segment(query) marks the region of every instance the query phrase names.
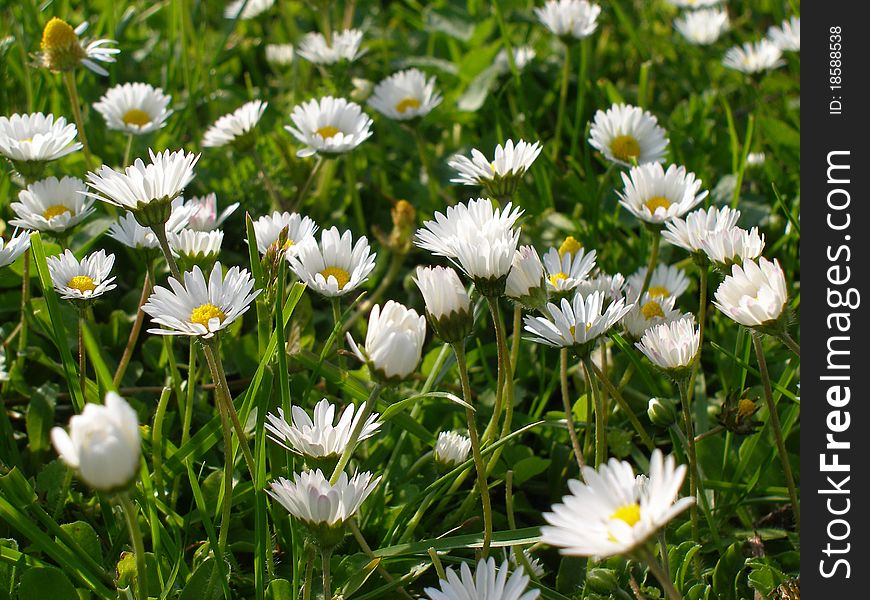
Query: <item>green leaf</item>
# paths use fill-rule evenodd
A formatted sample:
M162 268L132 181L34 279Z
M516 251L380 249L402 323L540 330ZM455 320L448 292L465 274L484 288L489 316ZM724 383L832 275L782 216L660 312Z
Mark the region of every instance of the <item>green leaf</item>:
M82 521L75 521L75 522L63 524L60 526L86 553L99 562L101 561L102 553L101 544L98 535L89 523Z
M548 469L550 464L550 460L535 456L531 456L520 460L511 467L514 473L514 484L518 486L530 479L542 473Z
M39 452L50 448L50 442L49 438L50 430L54 423L54 419L57 390L53 384L47 383L36 390L28 404L26 415L26 427L30 450L34 452Z
M293 600L292 589L291 583L285 579L273 579L269 584L266 590L266 600Z
M53 600L80 600L77 592L65 574L59 569L52 567L39 567L28 569L22 574L19 585L18 594L18 600L45 600L49 598Z
M348 598L355 592L360 589L377 568L382 559L379 558L371 559L366 554L358 553L353 555L344 557L334 571L334 578L336 582L342 582L341 587L343 597Z
M735 542L726 550L725 554L721 557L716 566L713 573L713 590L719 600L738 600L735 582L738 575L743 568L744 564L744 558L740 550L741 542Z
M218 577L220 576L216 571L214 559L210 557L201 563L194 571L183 588L177 600L212 600L221 597L221 588L217 585L212 585L210 594L207 597L206 592L209 588L209 580L213 577Z

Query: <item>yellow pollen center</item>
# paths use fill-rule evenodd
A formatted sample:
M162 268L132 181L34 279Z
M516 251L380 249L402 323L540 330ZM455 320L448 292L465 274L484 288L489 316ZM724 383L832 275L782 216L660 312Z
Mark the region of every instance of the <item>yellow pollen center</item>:
M631 162L640 157L640 145L636 138L630 135L618 135L611 142L611 151L615 158L625 162Z
M554 287L558 287L558 282L562 280L567 279L567 275L563 272L559 272L549 277L549 280Z
M421 102L418 99L410 97L406 97L396 104L395 108L397 112L403 114L409 109L417 109L421 106Z
M122 120L126 125L134 125L142 127L151 123L151 118L149 114L142 110L134 108L129 110L123 115Z
M327 125L319 128L315 132L324 139L328 139L334 136L339 133L339 129L335 127Z
M661 207L667 210L672 204L668 198L661 196L655 196L647 200L644 204L648 209L651 214L655 214L656 210Z
M742 399L738 402L737 413L740 420L744 419L754 414L756 408L755 404L752 400L746 399Z
M576 327L572 325L572 326L569 327L569 330L572 337L574 337L576 333Z
M43 217L47 220L65 213L70 213L73 211L68 207L61 204L57 204L48 207L43 213Z
M85 275L79 275L71 278L66 286L81 291L82 293L95 290L96 286L92 278Z
M281 248L286 251L287 250L294 245L294 241L290 239L288 239Z
M560 257L562 257L566 254L570 254L573 255L579 252L582 248L581 244L572 236L568 236L559 248L558 251Z
M78 44L78 37L73 28L67 23L61 19L55 17L50 20L44 28L41 43L41 48L45 50L65 49Z
M328 267L319 273L328 281L330 276L334 277L337 282L339 290L343 289L350 279L350 274L345 270L339 267Z
M651 297L666 297L670 295L668 288L664 286L649 286L648 292Z
M662 308L658 302L654 301L649 301L642 306L641 311L645 318L645 319L649 320L656 317L660 317L662 318L665 316Z
M624 505L616 509L609 518L612 520L617 519L622 521L632 527L640 521L641 516L640 505L637 503Z
M207 328L210 320L216 317L221 323L227 316L216 306L207 303L196 307L191 313L190 321L193 323L199 324Z

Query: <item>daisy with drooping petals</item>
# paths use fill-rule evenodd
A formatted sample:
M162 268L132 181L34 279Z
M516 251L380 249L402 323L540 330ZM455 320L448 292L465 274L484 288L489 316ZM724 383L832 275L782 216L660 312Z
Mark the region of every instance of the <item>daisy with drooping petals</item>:
M101 39L90 41L79 38L87 29L88 23L84 22L74 29L68 23L54 16L44 28L40 45L41 51L38 56L42 66L54 72L70 71L80 64L99 75L107 76L108 72L94 61L112 63L116 61L114 55L120 53L119 49L106 47L107 44L115 44L115 40Z
M64 117L56 118L52 114L34 113L30 114L14 114L10 117L0 116L0 154L12 161L18 171L31 181L39 177L46 162L58 159L82 148L82 144L74 141L78 132L74 123L67 123Z
M10 225L46 232L61 233L68 230L88 217L93 211L94 200L83 195L87 188L82 180L72 177L57 178L50 177L28 185L26 189L18 193L19 201L11 203L10 207L18 217L9 221Z
M674 308L676 298L672 296L652 296L647 292L623 318L622 323L627 333L634 339L640 339L647 330L662 323L670 322L681 317L682 313Z
M615 104L606 111L597 110L590 131L589 143L604 155L607 160L629 167L634 164L657 163L664 162L669 141L663 128L659 126L657 118L649 112L638 107L624 104Z
M275 4L275 0L235 0L227 5L224 11L224 15L226 19L250 20L266 12Z
M689 284L689 280L684 271L675 265L660 264L654 269L646 293L655 298L662 298L670 296L677 298L685 292ZM627 296L633 300L637 298L641 292L644 279L647 271L647 267L642 267L629 277L627 283Z
M436 334L446 343L455 343L465 339L470 334L473 324L473 314L470 298L458 275L452 268L439 266L431 267L417 266L414 280L424 298L427 316Z
M347 337L349 346L359 360L367 364L374 375L383 382L394 384L407 378L415 371L420 361L426 333L426 321L425 317L397 302L389 300L383 306L375 305L370 313L364 348L360 348L354 341L349 331Z
M735 264L740 264L747 260L757 259L761 255L765 246L764 235L759 235L758 228L754 227L748 231L736 226L709 234L702 243L702 247L709 260L721 269L726 269Z
M430 600L536 600L540 595L540 590L532 590L526 591L530 578L522 569L517 569L508 577L510 569L508 561L504 561L498 568L493 557L486 560L480 559L473 575L467 563L462 563L459 577L451 567L445 570L446 579L439 580L439 588L428 587L424 591Z
M595 266L596 256L596 250L585 252L581 246L571 251L562 251L552 248L544 255L543 261L547 274L547 282L550 290L561 294L573 290L582 280L586 278Z
M293 44L267 44L265 50L265 55L266 61L273 65L282 66L286 66L292 64L295 54L295 50Z
M453 431L443 431L439 433L433 452L434 457L437 462L447 467L454 467L466 461L471 450L471 440L467 437Z
M341 296L354 290L367 280L375 265L376 254L372 253L367 238L363 235L353 245L352 234L349 230L341 234L336 226L321 232L321 239L319 244L312 238L296 247L296 251L287 255L291 267L300 279L316 292L328 297Z
M635 345L655 366L675 376L688 376L690 367L694 364L700 348L700 333L691 314L681 318L660 324L647 330Z
M629 174L622 173L622 179L625 186L624 191L618 193L621 205L647 224L658 225L677 217L681 217L704 199L708 195L707 191L700 191L701 181L696 179L694 174L686 171L685 167L670 165L666 172L658 162L630 168Z
M448 165L457 171L459 176L450 180L454 183L483 186L491 196L499 200L507 200L512 197L522 177L538 157L542 148L539 142L530 143L520 140L515 144L512 140L507 140L503 147L500 143L496 146L494 159L490 161L478 149L471 149L472 159L457 154L448 161Z
M548 300L547 287L544 266L536 250L531 246L522 246L515 252L510 271L506 280L505 295L523 306L533 309L540 309Z
M800 18L793 16L790 19L782 22L781 26L768 28L767 38L782 51L791 51L800 52Z
M359 29L348 29L340 32L332 31L329 42L322 33L312 32L305 35L299 44L297 51L298 55L315 64L322 65L331 65L343 60L351 63L365 53L360 51L363 34Z
M248 148L254 141L254 129L269 104L258 99L245 104L233 112L220 117L216 122L207 129L203 136L202 147L221 147L228 144L233 144L241 149Z
M103 249L85 257L80 262L68 248L62 255L47 257L47 264L54 288L62 298L72 300L92 300L115 288L114 277L109 277L115 259L114 254L106 254Z
M297 152L297 156L302 157L310 156L318 152L329 154L336 154L348 152L356 147L372 135L371 126L373 121L362 110L359 105L342 98L328 96L317 100L311 100L295 107L290 115L295 127L285 126L285 129L307 146Z
M0 235L0 267L5 267L15 262L19 256L29 249L30 245L30 231L26 230L20 232L16 231L10 238L5 239Z
M684 249L695 256L704 252L703 241L710 235L718 231L730 228L735 226L740 215L740 211L727 207L720 208L712 207L708 209L699 209L687 214L684 219L676 217L668 220L665 224L665 230L661 231L663 239L674 245Z
M543 7L533 9L539 21L549 29L553 34L563 38L573 37L578 40L586 38L597 29L597 20L601 10L600 6L592 4L585 0L548 0Z
M134 249L159 249L159 243L151 228L142 226L132 213L125 213L119 217L117 221L110 225L108 235L123 244ZM185 205L182 198L177 198L170 203L170 215L165 225L167 235L179 232L188 225L193 209Z
M147 330L151 333L162 335L178 335L197 336L208 339L227 327L245 313L261 290L253 290L254 282L247 270L231 267L224 277L221 263L217 262L213 267L207 283L201 269L197 266L183 274L183 283L170 276L168 280L169 289L161 286L156 286L148 300L142 307L143 311L150 316L155 324L163 325L169 329L154 328Z
M201 197L194 197L184 202L184 207L192 212L191 213L187 227L196 231L211 231L216 229L222 225L224 221L236 211L240 203L234 203L228 206L219 214L217 211L217 199L215 193L210 193Z
M785 276L778 260L770 261L761 256L757 261L747 260L741 265L733 265L731 274L727 276L716 291L714 305L725 314L738 323L748 327L766 329L778 326L786 309L788 298Z
M749 42L730 48L726 53L723 59L723 66L748 74L753 74L777 68L782 66L786 63L782 60L782 50L768 39L763 39L754 43Z
M253 224L258 250L261 255L266 253L269 248L278 241L282 231L286 229L286 238L281 249L286 252L295 253L302 244L313 239L318 228L312 219L306 216L302 216L297 213L281 212L276 211L269 215L260 217Z
M707 9L687 12L681 18L674 20L674 27L689 43L699 45L707 45L715 43L729 27L729 20L727 11L718 9Z
M695 503L692 497L676 500L687 470L685 465L676 466L673 456L663 457L661 451L657 449L651 454L649 478L639 481L629 463L612 458L597 469L583 467L583 483L575 479L568 482L570 495L564 496L561 503L554 505L551 512L543 513L548 525L541 528L543 542L559 548L560 554L572 556L588 556L601 558L629 554L649 540L672 519Z
M163 127L167 119L174 111L167 109L172 97L164 94L163 90L144 83L127 83L112 87L93 105L94 109L102 115L109 129L139 135L155 131Z
M404 121L424 116L430 112L442 102L442 96L435 91L436 78L432 77L427 80L425 74L418 69L414 68L396 73L378 83L374 88L371 96L368 100L369 105L388 118L395 120Z

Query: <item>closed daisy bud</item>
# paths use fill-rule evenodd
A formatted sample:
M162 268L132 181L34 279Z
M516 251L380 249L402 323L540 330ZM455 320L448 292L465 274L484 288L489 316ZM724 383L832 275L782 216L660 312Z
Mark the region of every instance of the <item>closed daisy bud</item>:
M452 431L443 431L439 433L433 453L436 461L445 467L450 468L457 466L467 460L471 447L471 440L467 437Z
M399 121L405 121L424 116L430 112L441 103L442 97L435 89L436 80L433 76L427 80L424 73L418 69L409 69L394 74L383 80L374 87L372 95L368 100L369 105L383 115L391 119Z
M524 175L538 157L542 149L540 142L529 143L521 140L515 143L509 139L503 146L500 144L496 146L494 157L491 161L477 149L472 149L470 159L461 155L456 155L448 161L448 165L457 171L459 176L450 180L455 183L482 186L489 196L503 202L511 199Z
M70 71L80 64L100 75L105 76L109 73L94 61L110 63L115 62L114 54L120 53L120 49L104 47L108 44L115 44L115 40L103 39L92 41L81 39L80 35L84 33L88 26L86 21L74 29L62 19L53 16L46 25L43 31L40 46L39 60L43 67L55 72Z
M604 155L607 160L628 167L650 163L661 163L665 161L667 148L669 141L663 128L659 126L656 116L638 107L624 104L615 104L606 111L597 110L590 131L589 143Z
M373 375L385 383L397 383L405 379L415 371L420 360L426 333L425 318L412 309L390 300L382 308L376 304L371 311L364 348L359 348L348 332L347 337L350 347L360 360L366 363Z
M136 135L140 135L152 132L162 128L173 111L167 108L171 100L171 96L164 94L162 89L143 83L127 83L110 88L97 103L94 103L94 109L102 115L108 128L114 130Z
M759 258L764 248L765 244L763 235L759 235L757 226L748 231L737 226L712 233L702 242L702 246L709 260L718 268L725 270L736 264L740 264L747 260Z
M58 426L51 430L51 440L62 461L71 468L76 470L80 479L91 488L103 492L121 492L132 484L139 471L141 441L137 416L128 403L115 392L110 392L106 395L104 405L90 403L86 404L82 413L71 418L68 432Z
M303 58L315 64L322 65L331 65L343 61L352 62L364 54L364 50L360 51L363 34L359 29L349 29L338 32L332 31L329 42L322 33L318 32L307 33L303 38L298 47L297 54Z
M778 261L770 261L761 256L757 261L747 260L741 265L733 264L731 274L727 276L716 291L714 304L721 311L739 324L765 332L778 333L785 325L783 317L786 309L788 297L785 275Z
M665 428L669 427L677 421L677 410L675 404L672 400L664 398L651 398L648 403L648 409L647 414L651 422L658 427Z
M339 154L351 151L372 135L371 126L373 121L362 110L360 106L343 98L336 98L330 96L315 100L311 100L295 107L291 115L294 126L285 126L285 129L306 146L297 152L298 157L307 157L318 153L327 154Z
M691 368L697 358L700 346L700 333L694 322L694 317L690 315L685 317L658 325L647 330L639 341L635 345L654 365L666 372L675 379L680 379L688 376Z
M428 317L434 331L444 342L455 343L464 340L471 332L473 325L473 315L470 299L466 290L455 271L448 267L426 267L418 266L414 280L423 296Z
M187 269L197 265L206 270L210 269L220 252L224 234L222 230L206 231L195 231L188 228L178 233L167 233L168 242L173 253L180 261L182 268Z
M467 563L462 563L459 576L451 567L446 570L446 579L439 580L439 588L427 587L424 591L430 600L536 600L540 595L540 590L527 590L530 579L521 569L517 569L508 577L510 568L508 561L504 561L499 568L491 556L488 560L480 559L473 575Z
M103 249L85 257L80 262L68 248L62 255L47 257L47 264L54 288L62 298L75 301L90 301L115 288L114 277L109 277L115 259L114 254L107 255Z
M26 230L19 232L16 230L11 237L7 238L0 237L0 267L4 267L11 264L30 247L30 231Z
M335 297L344 295L356 289L367 280L375 265L376 254L372 253L366 236L362 236L353 244L351 231L345 231L341 235L336 227L321 231L321 240L319 245L313 237L302 243L293 252L286 255L292 269L311 289L327 297Z
M545 278L544 267L535 249L530 246L522 246L515 252L511 269L506 282L505 295L521 305L531 309L539 309L545 305L548 299L547 288Z
M597 20L601 10L600 6L592 4L585 0L548 0L543 7L534 9L539 21L544 25L555 35L567 40L571 38L578 40L586 38L597 29Z
M88 189L82 180L72 177L61 178L49 177L29 185L18 194L19 201L11 203L10 207L18 217L9 221L11 225L45 232L60 233L66 232L89 216L93 211L94 200L82 195Z
M628 175L622 172L622 178L625 188L623 192L618 192L620 204L638 218L650 225L659 227L669 220L681 217L704 199L707 195L708 191L700 191L701 181L695 179L695 175L681 166L672 165L665 171L659 163L653 163L631 168Z

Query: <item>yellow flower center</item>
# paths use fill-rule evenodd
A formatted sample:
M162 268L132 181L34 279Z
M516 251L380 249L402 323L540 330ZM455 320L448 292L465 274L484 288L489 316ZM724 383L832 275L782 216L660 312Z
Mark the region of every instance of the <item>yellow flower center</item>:
M285 251L287 250L294 245L294 241L290 239L288 239L281 248Z
M559 272L549 277L549 280L554 287L558 287L558 282L562 280L567 279L567 274L563 272Z
M654 301L649 301L642 306L641 311L647 321L655 317L663 317L665 316L662 308L658 302Z
M336 127L327 125L317 129L316 132L319 135L324 139L328 139L334 136L341 131Z
M43 213L43 217L47 220L65 213L70 213L73 211L68 207L61 204L57 204L48 207Z
M566 254L570 254L573 255L582 250L582 245L572 236L568 236L559 248L558 252L561 258Z
M92 291L96 289L96 285L91 277L84 275L79 275L71 278L67 285L70 288L78 290L82 292Z
M611 151L614 157L624 162L631 162L640 157L640 145L636 138L630 135L618 135L611 142Z
M660 207L667 210L672 204L670 200L665 197L661 196L655 196L647 200L644 204L648 209L651 214L655 214L656 210Z
M575 336L576 332L576 326L573 325L569 327L570 335L571 333L572 338Z
M343 289L346 286L350 279L350 274L345 270L339 267L328 267L319 273L328 281L330 276L334 277L337 281L339 290Z
M751 400L747 399L741 399L738 403L737 412L738 417L741 421L755 413L756 407L755 403Z
M208 303L196 307L191 313L190 321L193 323L199 324L207 328L210 320L216 317L221 323L227 316L217 307Z
M649 286L648 292L651 297L666 297L670 295L668 288L664 286Z
M637 502L631 504L623 505L616 509L609 517L612 520L620 520L632 527L640 521L641 515L640 506Z
M403 114L409 109L417 109L421 107L421 103L418 99L410 97L406 97L396 104L395 108L397 112Z
M67 49L78 44L78 37L73 28L67 23L61 19L54 17L45 25L41 42L41 48L45 50Z
M142 127L151 123L151 118L149 114L142 110L134 108L129 110L123 115L122 120L126 125L134 125Z

